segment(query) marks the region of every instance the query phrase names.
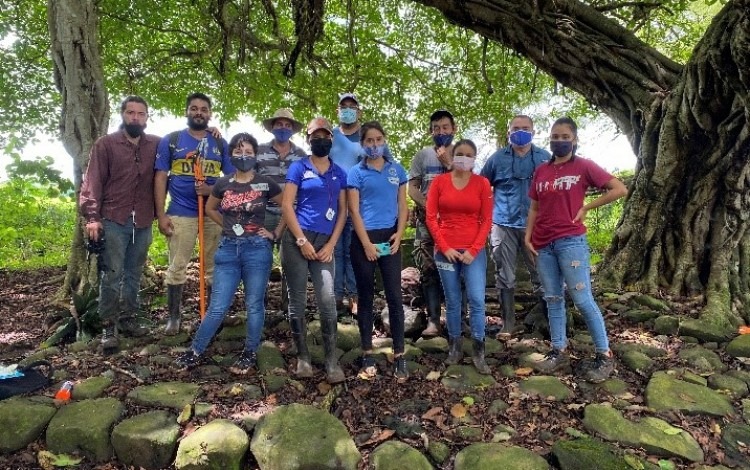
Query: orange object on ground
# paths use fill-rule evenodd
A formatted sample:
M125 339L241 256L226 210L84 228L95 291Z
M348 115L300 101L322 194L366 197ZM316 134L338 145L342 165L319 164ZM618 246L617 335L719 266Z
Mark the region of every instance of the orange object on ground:
M73 382L69 381L65 381L55 395L55 400L65 401L69 401L71 398L71 391L73 386Z
M740 335L746 334L750 334L750 326L741 326L738 331Z

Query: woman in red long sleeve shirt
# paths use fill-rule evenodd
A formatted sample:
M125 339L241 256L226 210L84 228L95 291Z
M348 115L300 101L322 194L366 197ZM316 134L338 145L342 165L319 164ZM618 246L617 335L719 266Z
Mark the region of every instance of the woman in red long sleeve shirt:
M477 151L476 145L470 140L461 140L454 145L452 170L435 178L430 187L427 197L427 226L435 242L435 260L442 283L446 301L446 312L450 349L446 364L459 364L462 359L461 316L461 276L464 277L470 312L470 322L473 347L473 363L480 373L489 374L490 370L484 359L486 263L485 243L492 224L492 192L487 178L472 173Z

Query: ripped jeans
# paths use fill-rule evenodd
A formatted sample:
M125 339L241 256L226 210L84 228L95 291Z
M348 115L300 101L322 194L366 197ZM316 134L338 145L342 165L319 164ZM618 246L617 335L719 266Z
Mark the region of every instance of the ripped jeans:
M603 353L609 351L609 344L605 324L600 310L593 297L591 285L590 266L590 252L586 236L581 235L561 238L538 250L537 269L545 293L552 346L556 349L563 349L567 346L566 327L566 315L564 293L564 285L567 285L567 289L577 309L582 313L595 345L596 351Z

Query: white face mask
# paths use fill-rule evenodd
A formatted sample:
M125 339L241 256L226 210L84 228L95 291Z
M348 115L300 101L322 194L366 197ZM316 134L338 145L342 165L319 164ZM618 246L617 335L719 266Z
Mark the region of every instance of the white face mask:
M466 171L470 171L474 168L475 157L472 157L464 155L456 154L458 155L454 155L453 162L453 167L460 170Z

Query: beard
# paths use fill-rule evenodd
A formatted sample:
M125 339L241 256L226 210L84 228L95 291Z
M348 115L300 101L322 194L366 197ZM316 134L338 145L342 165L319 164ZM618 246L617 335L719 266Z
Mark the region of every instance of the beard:
M123 123L123 127L129 136L134 138L139 137L143 134L146 126L141 124L133 123L129 124Z
M207 129L208 125L208 120L205 118L201 117L202 122L197 122L194 118L189 116L188 118L187 116L188 127L193 130L198 131L202 131Z

